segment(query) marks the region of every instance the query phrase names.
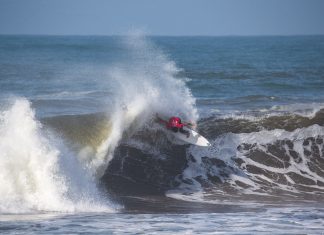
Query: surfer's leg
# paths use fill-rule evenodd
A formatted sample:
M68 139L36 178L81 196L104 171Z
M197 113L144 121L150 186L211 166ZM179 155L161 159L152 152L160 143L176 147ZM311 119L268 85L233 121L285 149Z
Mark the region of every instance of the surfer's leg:
M171 130L176 133L178 132L179 128L175 127L172 127Z
M185 130L182 128L179 129L180 133L185 134L187 137L188 139L190 135L190 132L186 130Z

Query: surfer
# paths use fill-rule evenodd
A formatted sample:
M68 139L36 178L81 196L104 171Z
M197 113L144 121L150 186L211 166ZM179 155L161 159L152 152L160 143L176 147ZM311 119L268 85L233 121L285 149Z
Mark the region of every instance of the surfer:
M168 121L162 119L156 115L157 118L159 122L165 124L167 129L169 129L176 133L176 132L179 132L187 136L185 137L189 138L190 134L190 132L186 130L183 129L184 126L186 126L190 127L194 125L190 123L182 123L180 118L175 116L171 117Z

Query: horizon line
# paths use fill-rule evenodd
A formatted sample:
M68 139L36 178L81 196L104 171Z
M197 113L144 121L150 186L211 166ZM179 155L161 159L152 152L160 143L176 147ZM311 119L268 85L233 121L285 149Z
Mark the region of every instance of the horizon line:
M235 34L213 35L209 34L211 35L206 34L196 35L192 34L192 35L188 34L178 35L172 34L166 35L168 34L143 34L143 36L152 37L284 37L305 36L324 36L324 33L317 33L315 34L252 34L248 35L244 34ZM127 37L133 35L131 34L40 34L26 33L28 34L22 33L24 34L16 33L0 33L0 36L54 36L61 37L65 36L70 37L74 36L75 37Z

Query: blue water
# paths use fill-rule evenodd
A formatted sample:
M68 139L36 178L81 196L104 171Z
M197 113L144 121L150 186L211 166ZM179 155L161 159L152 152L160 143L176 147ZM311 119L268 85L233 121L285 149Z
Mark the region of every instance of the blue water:
M26 230L30 234L171 234L272 234L321 234L323 226L323 210L314 207L312 211L308 211L303 208L296 207L285 210L278 208L273 208L266 211L258 212L232 213L216 213L176 214L90 214L68 215L46 214L48 215L27 215L21 216L7 215L2 217L0 223L0 228L3 234L26 234Z
M212 110L234 110L243 111L270 108L276 105L283 105L311 103L322 103L324 96L323 90L324 58L324 38L320 36L300 36L296 37L154 37L149 39L171 60L175 62L180 71L177 76L188 79L187 84L197 101L198 108ZM137 59L123 43L124 38L116 37L72 37L22 36L1 36L0 58L1 96L4 100L10 95L22 96L38 101L40 96L45 95L57 94L62 92L73 93L90 93L77 98L82 98L87 102L95 101L100 102L107 96L110 86L103 86L103 82L109 79L106 71L117 64L129 63L130 58ZM84 113L89 107L89 102L77 109L78 104L72 104L75 113ZM67 97L68 101L73 102L73 97Z
M179 66L184 69L183 75L191 79L188 84L194 94L198 99L198 104L207 105L211 108L240 110L268 108L275 105L315 102L323 102L323 37L210 37L198 38L179 38L166 40L160 39L166 48L173 48L168 50Z
M214 37L162 37L46 36L1 36L0 43L0 172L0 197L5 198L0 200L0 234L77 234L82 233L123 234L319 234L324 231L323 216L323 183L322 160L324 153L322 136L324 136L322 116L318 115L324 107L324 36ZM268 139L272 144L275 138L291 140L297 146L303 146L316 155L314 166L302 148L294 149L305 161L290 170L273 167L273 163L263 162L264 175L268 176L272 170L287 180L287 189L275 181L271 181L275 187L292 190L295 197L288 205L275 198L269 201L250 196L261 191L232 191L237 196L244 195L243 202L238 203L237 210L233 210L231 204L236 205L237 201L231 202L223 188L210 189L211 199L199 196L204 191L202 184L194 184L196 194L188 195L182 191L175 199L181 201L190 201L168 210L169 202L150 199L145 203L149 194L134 203L136 210L117 199L120 195L111 196L102 192L93 178L85 183L80 181L80 172L87 171L88 163L81 162L80 170L65 158L77 155L85 158L88 146L74 154L75 146L70 146L74 139L80 140L82 146L85 133L91 133L87 128L88 122L76 123L84 132L71 131L72 140L65 140L60 133L56 136L49 135L45 120L58 119L56 128L63 131L72 125L63 126L66 115L82 119L85 114L107 113L112 118L110 122L117 125L121 117L116 106L144 113L148 116L157 112L168 114L174 112L196 120L214 146L210 149L228 160L236 150L235 141L259 141L261 148L265 148ZM211 130L218 122L205 126L203 121L209 118L254 120L253 118L281 117L283 115L290 116L282 122L290 124L291 118L299 115L296 126L280 129L275 121L271 122L264 133L249 129L249 133L239 132L234 136L231 123L224 125L221 136ZM200 174L207 178L212 171L218 176L218 165L211 167L197 164L205 157L211 158L211 154L197 148L188 148L184 157L189 162L183 169L182 177L194 181L196 175ZM307 198L301 193L308 184L289 177L293 174L301 174L311 181L310 193L313 197ZM116 135L107 137L109 149L118 145L123 133L129 131L117 129ZM143 156L153 149L137 143L136 147ZM253 187L260 190L264 187L255 184L261 179L252 174ZM245 176L238 174L239 180L250 183L250 172ZM191 162L189 154L199 152L202 156ZM97 154L102 148L95 145L98 141L95 136L92 145ZM87 192L76 198L80 188L87 188ZM312 146L298 141L308 140L314 137ZM51 174L43 173L37 166L45 167ZM190 204L192 200L200 205L199 210ZM47 195L45 191L53 189L55 196ZM104 159L102 166L108 167L110 160ZM225 210L219 194L226 198ZM133 182L137 180L138 171L134 173ZM269 148L266 153L277 154ZM312 119L308 124L303 118ZM302 187L288 188L295 184ZM276 156L278 162L285 161ZM100 202L94 202L98 195Z

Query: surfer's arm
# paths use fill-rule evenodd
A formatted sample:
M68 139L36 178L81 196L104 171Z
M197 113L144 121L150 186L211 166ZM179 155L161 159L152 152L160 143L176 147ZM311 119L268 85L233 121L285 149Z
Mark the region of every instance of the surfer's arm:
M168 122L162 119L157 115L156 114L156 118L157 122L159 122L166 125L168 124Z
M196 124L194 123L189 122L185 122L184 124L183 122L183 125L191 128L195 128L196 126Z

